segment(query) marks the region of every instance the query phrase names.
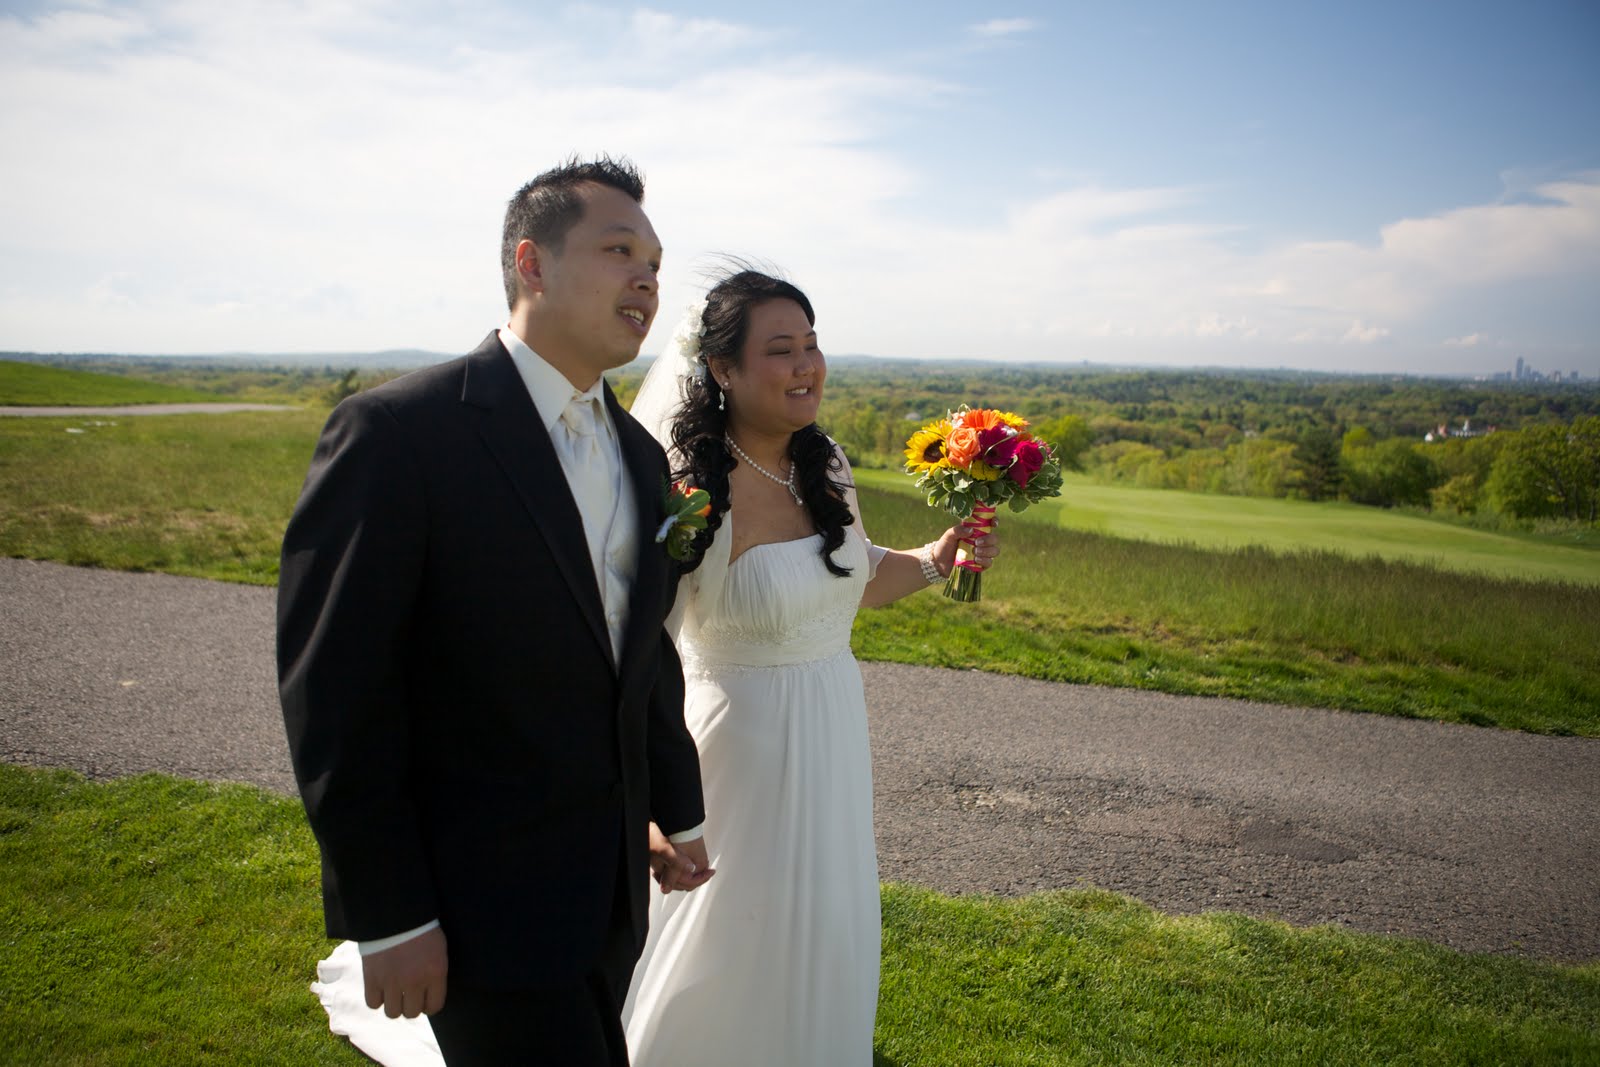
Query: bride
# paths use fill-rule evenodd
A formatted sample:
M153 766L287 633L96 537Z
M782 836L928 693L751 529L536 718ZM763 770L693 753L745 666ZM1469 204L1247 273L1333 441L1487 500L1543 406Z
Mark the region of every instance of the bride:
M878 982L880 918L865 697L848 639L857 609L891 602L945 578L954 562L959 526L920 549L893 552L867 541L845 456L815 425L827 371L810 302L797 286L744 269L720 280L682 323L642 386L631 412L664 443L679 478L710 493L713 511L691 547L670 627L676 627L687 689L685 719L699 747L715 877L692 893L668 893L676 879L667 869L651 908L649 934L622 1013L634 1067L746 1065L870 1065ZM356 947L347 943L319 966L318 990L334 1029L388 1067L420 1067L441 1062L424 1018L391 1020L365 1006ZM976 542L977 562L985 566L998 551L992 533Z

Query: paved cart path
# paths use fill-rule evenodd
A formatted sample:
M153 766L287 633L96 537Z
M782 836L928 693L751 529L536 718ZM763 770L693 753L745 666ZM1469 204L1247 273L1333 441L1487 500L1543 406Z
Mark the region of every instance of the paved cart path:
M1126 893L1172 913L1218 909L1430 939L1454 947L1574 961L1600 960L1600 742L1237 701L1036 682L981 673L864 663L872 725L881 876L953 892L1019 893L1091 885ZM0 558L0 759L21 764L70 767L97 779L148 771L248 782L279 792L294 792L273 682L273 590L159 575L136 575Z

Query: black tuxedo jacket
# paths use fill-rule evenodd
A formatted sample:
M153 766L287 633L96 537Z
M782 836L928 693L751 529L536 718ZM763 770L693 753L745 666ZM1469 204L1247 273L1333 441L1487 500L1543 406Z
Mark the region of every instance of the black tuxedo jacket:
M552 444L510 356L493 332L473 353L351 397L334 410L321 436L283 545L278 600L278 671L287 734L302 798L321 851L328 936L370 941L440 919L447 937L451 976L495 988L530 988L591 974L620 933L636 958L647 925L647 821L672 834L704 820L697 753L682 720L682 669L662 623L676 593L676 569L651 535L662 517L667 463L657 443L606 393L638 515L640 547L621 662L614 663L596 580L576 507Z

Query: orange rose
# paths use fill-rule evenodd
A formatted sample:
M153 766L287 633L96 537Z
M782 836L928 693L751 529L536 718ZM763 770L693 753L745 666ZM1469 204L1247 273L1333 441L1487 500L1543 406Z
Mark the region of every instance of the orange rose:
M963 469L969 468L973 461L978 458L981 451L980 431L968 425L964 425L952 431L946 441L945 450L948 458L953 466Z

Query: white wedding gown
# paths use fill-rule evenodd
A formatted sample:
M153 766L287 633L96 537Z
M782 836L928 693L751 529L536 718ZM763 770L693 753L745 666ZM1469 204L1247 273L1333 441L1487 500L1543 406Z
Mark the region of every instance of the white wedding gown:
M822 564L820 535L753 547L728 565L731 512L702 569L685 576L679 599L681 648L687 685L686 720L700 750L714 878L693 893L652 894L649 936L622 1015L635 1067L783 1067L870 1067L879 975L880 917L866 710L861 674L848 646L851 628L869 572L869 547L856 523L833 558L853 571L849 578L834 577ZM431 1067L442 1062L425 1019L393 1021L365 1007L356 946L348 943L320 964L316 989L330 1015L330 1026L387 1067Z

